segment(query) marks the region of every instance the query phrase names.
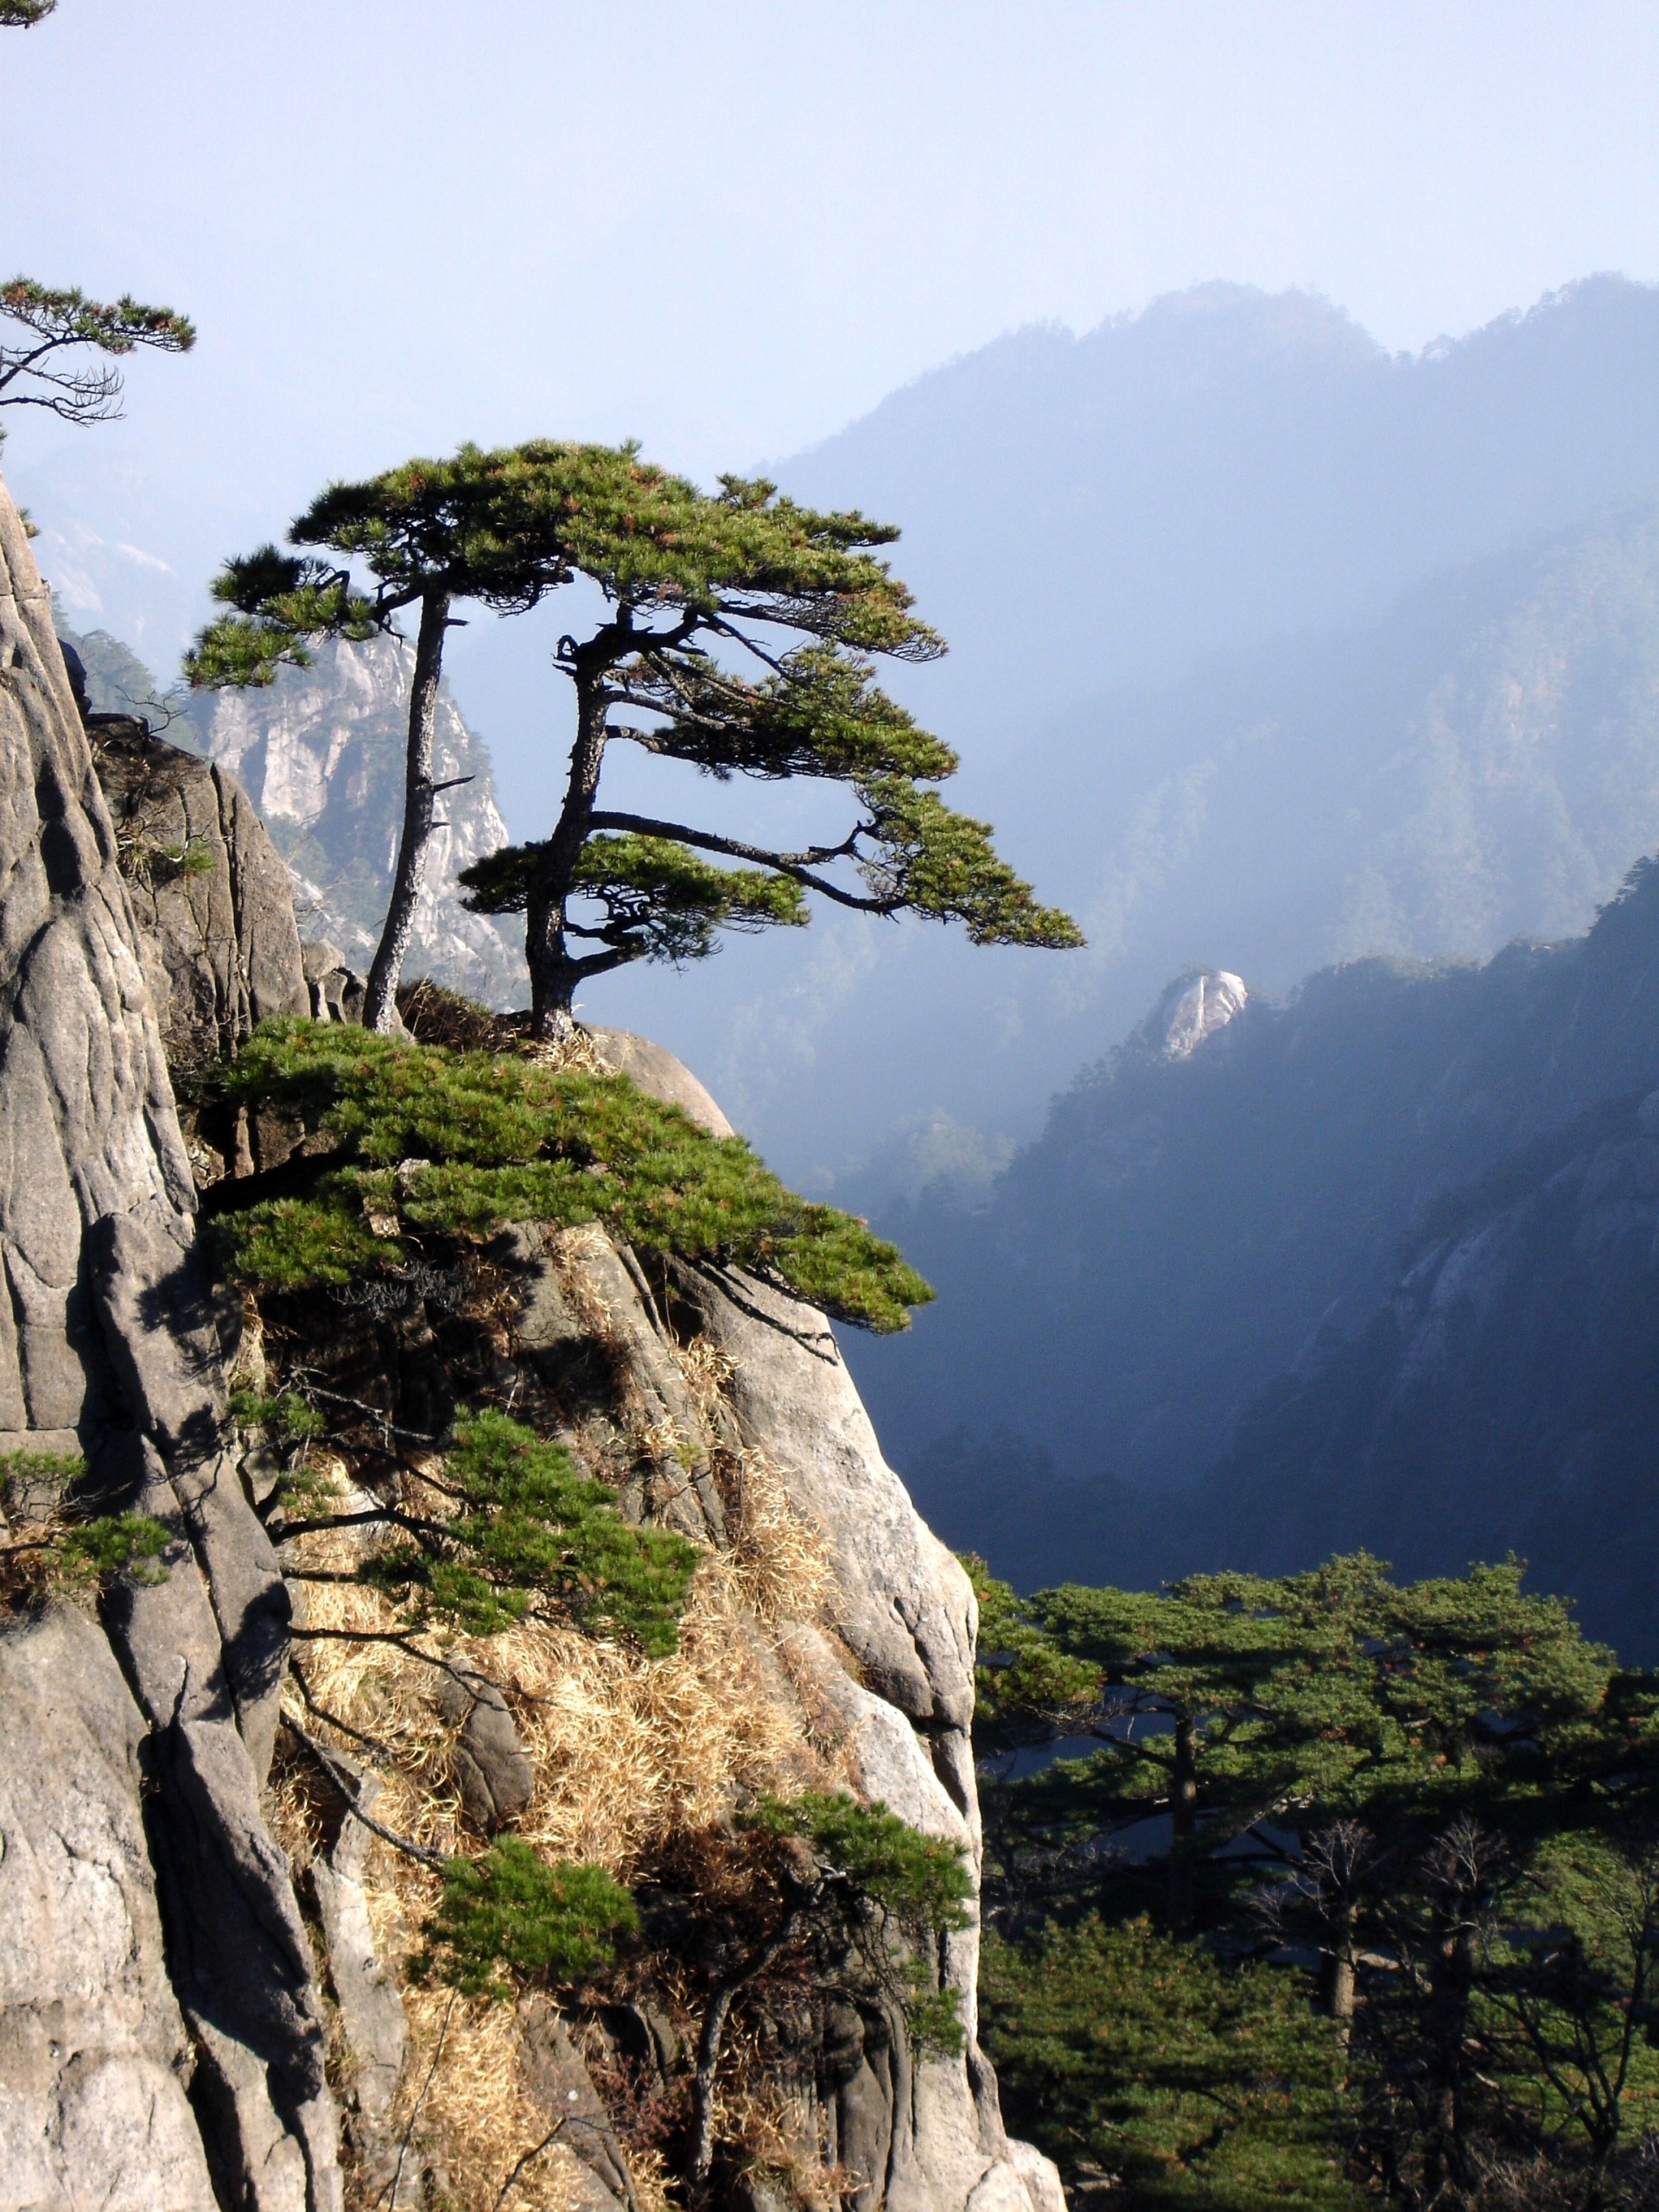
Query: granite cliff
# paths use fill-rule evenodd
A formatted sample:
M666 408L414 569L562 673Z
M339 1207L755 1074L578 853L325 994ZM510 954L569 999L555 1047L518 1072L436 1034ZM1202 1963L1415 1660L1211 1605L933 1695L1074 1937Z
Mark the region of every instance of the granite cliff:
M308 973L273 849L228 764L270 779L282 747L251 736L193 760L120 716L81 720L23 531L0 491L0 1451L6 1454L9 1553L88 1512L142 1512L166 1532L157 1570L107 1573L96 1602L23 1588L0 1619L0 2208L327 2212L347 2203L643 2207L664 2201L660 2132L688 2063L675 1988L639 1988L620 2009L441 2001L405 1978L434 1853L516 1823L601 1855L645 1824L717 1835L731 1789L817 1777L882 1801L978 1862L970 1739L975 1611L967 1581L891 1474L823 1317L746 1278L647 1281L627 1249L596 1230L505 1231L465 1280L411 1275L395 1299L254 1302L218 1285L196 1236L198 1188L280 1166L297 1133L248 1115L216 1123L202 1076L267 1012L340 1013L340 976ZM472 1644L423 1667L361 1643L270 1508L276 1441L232 1403L230 1384L275 1390L302 1375L385 1435L429 1440L480 1390L563 1433L637 1519L680 1528L703 1558L678 1656L661 1670L575 1637L499 1648L486 1676ZM1054 2170L1002 2132L994 2079L972 2037L976 1937L971 1927L946 1937L926 1972L960 1999L963 2049L917 2047L893 2004L810 2007L766 2026L781 2060L730 2093L715 2199L778 2207L833 2185L866 2212L1061 2212ZM590 1046L695 1112L718 1112L684 1069L640 1041L600 1036Z

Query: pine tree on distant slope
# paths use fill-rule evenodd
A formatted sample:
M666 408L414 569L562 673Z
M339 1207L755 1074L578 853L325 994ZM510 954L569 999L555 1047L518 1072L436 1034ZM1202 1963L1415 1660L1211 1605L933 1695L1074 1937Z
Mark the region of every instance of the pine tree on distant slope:
M804 924L807 889L861 911L962 920L976 943L1067 946L1082 941L1069 917L1043 907L993 851L987 826L947 809L929 785L955 772L957 757L873 684L870 655L929 660L944 647L911 610L910 594L870 552L897 532L855 513L816 513L779 497L771 484L724 477L715 495L640 461L636 449L537 442L491 454L465 447L452 463L414 462L365 485L334 486L293 525L291 539L360 557L378 581L372 595L356 589L347 571L266 550L228 566L215 590L235 610L203 632L187 668L195 684L265 683L316 636L365 638L417 601L423 613L410 722L408 810L394 895L372 976L365 1022L387 1027L431 823L429 715L450 601L466 596L510 612L580 576L599 585L611 611L588 636L560 639L556 663L575 688L577 724L563 804L550 837L499 852L462 872L475 912L524 912L536 1035L567 1027L575 989L587 978L641 958L678 963L714 951L719 931ZM852 786L857 818L839 841L786 852L652 817L601 811L597 799L605 751L614 736L726 781L735 772L769 781L806 776ZM759 664L758 677L734 673L713 657L721 644ZM748 863L723 869L704 854ZM617 709L644 719L613 725Z

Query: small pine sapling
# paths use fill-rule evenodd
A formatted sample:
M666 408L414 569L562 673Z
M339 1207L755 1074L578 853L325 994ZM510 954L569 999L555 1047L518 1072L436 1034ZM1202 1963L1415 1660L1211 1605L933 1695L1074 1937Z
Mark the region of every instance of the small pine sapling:
M162 1522L130 1510L90 1516L73 1494L87 1471L79 1456L23 1451L0 1455L0 1498L17 1530L0 1542L0 1581L14 1593L36 1601L49 1595L87 1595L122 1575L140 1585L154 1585L167 1580L163 1556L172 1538Z
M844 1792L809 1791L790 1799L762 1795L739 1819L753 1853L746 1895L703 1928L700 1953L707 1991L694 2068L690 2165L694 2182L706 2183L714 2158L716 2081L734 2005L774 1970L820 1993L886 1998L903 2009L918 2050L952 2050L962 2047L954 1992L937 1986L918 1951L927 1940L972 1924L973 1880L956 1844L914 1830L879 1802L863 1805Z
M467 1995L510 1999L524 1984L569 1989L594 1979L613 1964L618 1940L637 1932L640 1920L631 1894L596 1865L581 1862L547 1863L519 1837L502 1836L475 1860L454 1855L444 1866L442 1895L425 1929L426 1948L414 1961L416 1974L439 1979Z

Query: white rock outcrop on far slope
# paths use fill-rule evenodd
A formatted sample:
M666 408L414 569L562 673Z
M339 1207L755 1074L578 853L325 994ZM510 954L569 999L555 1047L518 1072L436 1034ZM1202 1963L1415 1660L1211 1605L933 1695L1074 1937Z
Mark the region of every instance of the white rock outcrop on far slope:
M387 900L402 817L407 706L413 649L404 641L380 637L365 643L320 645L309 669L283 671L269 689L224 691L199 702L194 715L208 758L229 769L245 789L289 867L302 937L334 942L352 968L367 973ZM518 929L464 911L455 880L461 868L510 842L491 781L488 757L445 689L437 703L434 739L436 779L469 779L442 794L407 969L497 1007L527 1002L528 985Z
M1217 969L1186 975L1170 986L1147 1027L1166 1059L1185 1059L1209 1037L1227 1026L1247 1005L1249 994L1243 979L1229 971Z

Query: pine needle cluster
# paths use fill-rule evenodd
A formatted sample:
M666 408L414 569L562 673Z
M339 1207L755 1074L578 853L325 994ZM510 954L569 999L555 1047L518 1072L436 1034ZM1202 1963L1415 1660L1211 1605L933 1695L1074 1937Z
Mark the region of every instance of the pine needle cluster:
M503 1836L476 1859L455 1855L446 1863L442 1897L426 1928L427 1948L414 1962L416 1974L436 1977L467 1995L511 1999L517 1981L561 1989L588 1981L613 1965L617 1937L637 1931L639 1916L629 1891L597 1866L581 1862L550 1864L518 1837Z
M87 1597L120 1574L143 1585L166 1580L163 1555L172 1538L162 1522L131 1511L92 1516L74 1499L74 1489L86 1475L86 1463L79 1456L24 1450L0 1455L0 1498L15 1525L0 1543L0 1586L10 1599L37 1601L50 1596Z
M395 1597L422 1618L446 1620L472 1637L495 1635L524 1619L537 1599L547 1599L591 1631L632 1637L649 1658L671 1655L699 1555L696 1546L671 1530L628 1524L605 1484L580 1474L568 1450L498 1412L486 1408L461 1415L446 1447L442 1483L456 1510L441 1521L423 1523L407 1513L395 1517L404 1538L372 1556L361 1578Z
M301 1118L334 1148L278 1173L305 1185L291 1196L258 1196L255 1181L219 1185L219 1232L229 1267L242 1281L281 1291L345 1283L364 1270L396 1270L411 1258L410 1242L427 1236L485 1237L511 1223L535 1220L568 1228L598 1220L640 1250L749 1272L822 1307L835 1318L884 1332L907 1325L907 1309L932 1295L894 1249L851 1217L792 1195L740 1137L713 1137L679 1109L647 1096L626 1077L550 1069L522 1058L404 1045L365 1031L283 1017L260 1026L226 1073L224 1088L231 1100Z

